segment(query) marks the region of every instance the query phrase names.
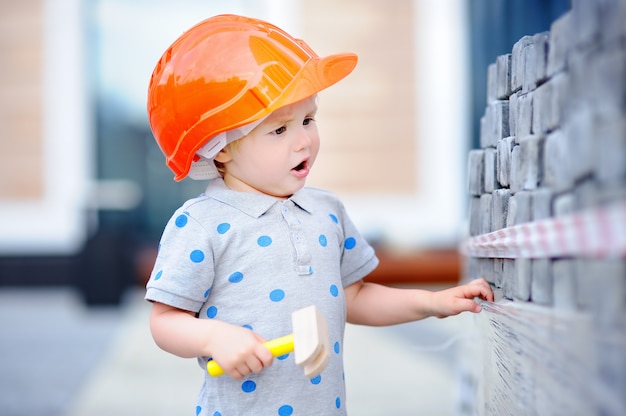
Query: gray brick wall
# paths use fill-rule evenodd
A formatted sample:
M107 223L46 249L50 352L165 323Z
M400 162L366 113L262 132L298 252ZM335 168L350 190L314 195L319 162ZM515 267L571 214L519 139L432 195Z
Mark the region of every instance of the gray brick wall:
M471 150L468 156L469 235L476 236L519 224L568 214L626 200L626 0L573 0L571 10L553 22L549 32L523 37L514 45L510 54L500 56L488 68L487 104L481 121L480 148ZM464 414L589 414L626 414L626 330L626 262L625 258L601 259L583 256L561 258L466 258L465 280L483 276L492 284L498 302L515 309L519 322L507 326L504 322L511 316L491 314L481 335L487 348L502 348L507 350L495 358L497 371L486 371L495 364L484 363L494 357L485 353L475 358L484 365L464 376L465 387L475 392L485 402L463 403ZM584 383L552 383L549 388L558 397L547 400L537 393L513 400L519 392L541 388L543 381L528 379L506 369L512 362L497 361L515 349L521 366L556 367L555 372L570 372L574 381L578 375L589 382L587 391L577 391ZM523 347L523 332L537 316L547 317L553 325L571 326L569 318L576 316L586 323L568 328L557 341L536 335L532 342L546 355L531 357L532 349ZM590 331L594 339L586 339L580 348L593 351L592 364L545 362L565 353L568 344L580 342L577 336ZM585 399L590 403L572 413L563 413L566 399L573 403ZM510 331L506 340L495 329L499 324ZM516 401L515 405L505 409L508 400Z

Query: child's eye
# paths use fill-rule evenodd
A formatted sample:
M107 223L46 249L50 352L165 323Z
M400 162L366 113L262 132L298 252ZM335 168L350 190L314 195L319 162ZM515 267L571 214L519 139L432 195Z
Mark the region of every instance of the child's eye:
M316 120L312 117L308 117L304 119L303 124L304 125L306 126L315 121Z
M281 126L281 127L273 131L277 135L279 135L285 132L286 131L286 127L285 126Z

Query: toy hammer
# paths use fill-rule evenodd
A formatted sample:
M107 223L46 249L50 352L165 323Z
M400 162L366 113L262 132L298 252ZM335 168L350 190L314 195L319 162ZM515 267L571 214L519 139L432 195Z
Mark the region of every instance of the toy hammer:
M271 351L274 357L278 357L293 352L296 364L303 368L305 376L313 378L320 374L327 365L330 358L330 344L327 325L326 321L315 305L294 311L291 316L293 333L264 343L267 348ZM211 376L219 376L224 374L223 370L215 360L210 360L207 364L207 370Z

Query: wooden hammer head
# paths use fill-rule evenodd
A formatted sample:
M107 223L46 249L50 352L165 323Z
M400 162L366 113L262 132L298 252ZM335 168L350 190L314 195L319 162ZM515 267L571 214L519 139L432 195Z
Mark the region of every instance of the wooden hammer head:
M328 331L327 322L319 311L316 306L313 305L299 310L292 313L292 326L294 338L294 349L295 363L304 369L305 375L309 378L314 378L324 370L330 359L330 343Z

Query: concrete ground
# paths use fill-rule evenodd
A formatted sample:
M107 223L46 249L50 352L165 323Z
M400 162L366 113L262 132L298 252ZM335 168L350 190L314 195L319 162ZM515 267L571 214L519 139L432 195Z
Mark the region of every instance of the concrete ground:
M2 288L0 295L0 415L7 416L149 416L194 415L194 401L202 375L195 361L177 358L157 349L150 336L148 325L149 304L142 299L143 290L130 290L119 307L85 307L77 293L70 289L14 289ZM349 325L346 332L345 353L348 411L352 416L411 415L447 416L456 414L457 392L456 340L470 335L463 333L463 316L441 320L433 318L414 323L382 328L361 327Z

